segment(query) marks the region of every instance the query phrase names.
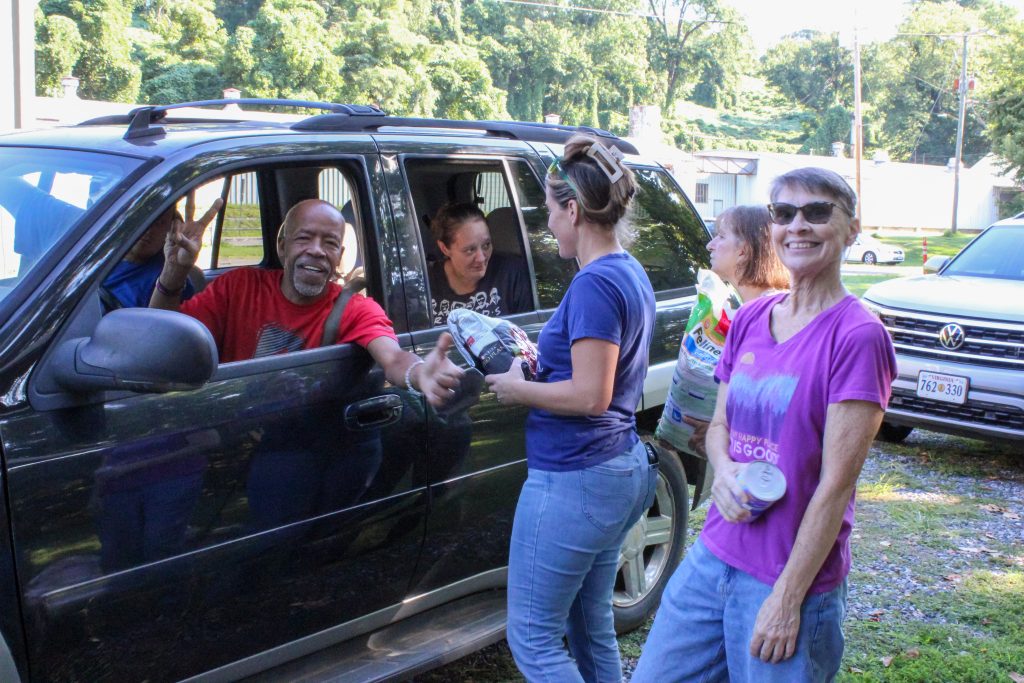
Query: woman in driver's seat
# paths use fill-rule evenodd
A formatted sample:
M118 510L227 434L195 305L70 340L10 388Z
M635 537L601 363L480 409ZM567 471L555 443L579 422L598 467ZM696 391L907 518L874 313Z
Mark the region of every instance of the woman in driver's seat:
M527 273L521 259L509 255L494 253L490 230L483 212L475 203L447 203L439 209L431 222L431 232L443 257L430 268L431 309L433 325L445 324L449 313L454 309L465 308L494 317L530 310L532 306L532 295Z

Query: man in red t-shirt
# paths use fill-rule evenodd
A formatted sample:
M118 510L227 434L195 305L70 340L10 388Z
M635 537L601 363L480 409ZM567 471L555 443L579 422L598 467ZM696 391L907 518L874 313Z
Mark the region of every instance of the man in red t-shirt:
M150 300L150 307L181 311L203 322L215 338L221 362L230 362L319 346L324 324L342 288L332 280L337 277L343 251L345 223L341 213L330 203L315 198L300 202L289 210L278 234L277 252L284 269L238 268L216 278L206 289L182 305L179 295L197 258L204 231L223 204L219 198L199 220L195 220L194 195L188 194L185 221L175 221L165 246L165 263ZM459 384L463 371L446 358L453 339L446 332L425 360L400 348L390 320L376 301L355 293L346 304L338 326L337 343L354 342L367 349L392 384L422 392L431 404L440 407Z

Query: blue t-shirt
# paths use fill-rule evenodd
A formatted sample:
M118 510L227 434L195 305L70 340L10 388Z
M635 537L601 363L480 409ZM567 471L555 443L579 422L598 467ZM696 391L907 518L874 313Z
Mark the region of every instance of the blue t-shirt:
M571 346L575 341L586 338L605 340L619 346L619 359L616 367L612 400L607 411L598 417L558 415L534 408L529 414L526 433L528 466L540 470L561 471L583 469L618 456L637 442L634 412L640 401L646 374L656 306L653 289L641 264L627 252L605 255L589 264L574 277L562 301L539 335L538 382L554 382L572 379Z
M122 307L147 307L157 279L162 271L164 263L164 254L159 252L143 263L133 263L123 260L117 264L104 281L103 285L120 303ZM194 287L190 281L186 281L185 288L182 293L182 301L186 300L194 294Z

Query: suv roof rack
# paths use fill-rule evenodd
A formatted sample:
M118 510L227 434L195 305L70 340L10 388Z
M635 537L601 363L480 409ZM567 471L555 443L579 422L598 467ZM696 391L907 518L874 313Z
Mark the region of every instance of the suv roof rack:
M530 122L498 121L477 121L400 117L390 117L376 105L341 104L302 100L267 98L231 98L139 107L126 114L99 117L82 122L79 126L100 125L129 125L123 138L127 140L163 134L165 129L155 124L167 118L169 110L212 106L243 105L281 106L323 110L330 113L313 116L294 123L290 128L301 131L348 132L376 132L385 127L404 128L425 128L480 131L491 135L517 140L563 144L574 134L583 133L593 135L626 153L637 154L635 146L610 132L589 126L572 126ZM176 118L177 122L189 123L215 121L241 122L247 120L242 111L239 116L210 118L195 116Z
M105 116L91 119L77 125L83 126L94 125L129 125L124 137L125 140L162 134L166 131L162 127L152 125L168 117L166 112L175 109L211 106L243 105L284 106L326 110L334 114L348 117L369 116L386 116L382 109L373 105L342 104L300 100L268 98L231 98L139 107L124 115ZM228 121L239 122L247 119L243 115L226 119L222 117L218 118L188 117L176 120L181 122Z
M383 113L361 113L354 116L344 111L314 116L295 123L290 126L293 130L312 131L376 132L383 128L427 128L482 131L492 135L517 140L563 144L576 133L586 133L594 136L626 153L639 154L633 144L605 130L586 126L572 126L530 122L498 121L475 121L419 118L393 117Z

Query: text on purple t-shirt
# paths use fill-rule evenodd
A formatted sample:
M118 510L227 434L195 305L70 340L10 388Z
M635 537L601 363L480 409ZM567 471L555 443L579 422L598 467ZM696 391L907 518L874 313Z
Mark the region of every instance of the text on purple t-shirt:
M729 523L711 506L701 537L708 549L724 562L772 586L781 573L791 553L802 518L820 479L827 406L849 400L870 401L885 408L897 369L891 339L881 323L851 294L819 315L795 335L780 344L774 340L770 329L771 310L789 294L784 293L750 302L741 308L730 330L715 377L728 384L726 410L730 431L730 457L739 463L762 459L778 466L786 477L786 494L751 523ZM838 536L808 592L812 594L831 591L846 577L850 568L849 536L854 518L854 496L850 496Z

